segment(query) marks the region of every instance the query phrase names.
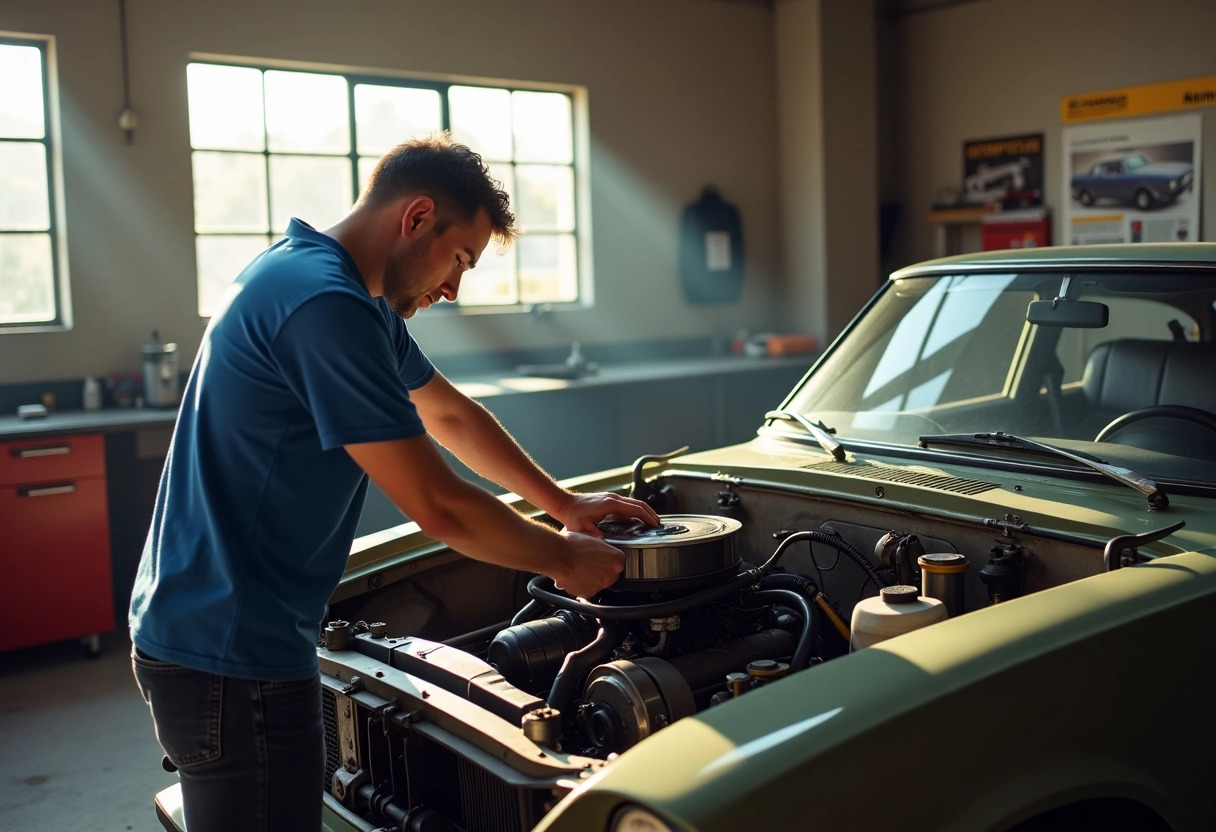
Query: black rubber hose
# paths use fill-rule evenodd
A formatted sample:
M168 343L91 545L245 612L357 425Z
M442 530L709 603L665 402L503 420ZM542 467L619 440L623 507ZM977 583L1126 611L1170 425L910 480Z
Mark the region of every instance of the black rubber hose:
M795 591L811 599L813 595L809 590L816 587L813 580L802 574L787 572L779 572L766 575L759 584L759 589L785 589Z
M515 626L541 617L548 614L551 610L549 605L533 597L524 607L519 610L511 620L510 626Z
M803 620L802 633L797 643L790 663L791 672L806 669L818 636L818 615L809 600L803 595L789 589L761 589L743 595L744 606L750 607L781 604L793 608L802 614Z
M891 585L882 578L870 560L865 555L839 536L816 530L793 532L784 538L768 561L759 568L762 573L768 574L789 545L802 540L821 543L836 549L857 563L875 583L879 588Z
M550 707L558 710L565 714L565 706L570 699L575 686L593 667L611 656L617 640L617 625L611 621L602 621L599 633L591 643L576 651L567 654L550 690L546 703Z
M733 577L728 580L693 594L663 602L632 606L601 605L593 602L577 600L557 591L552 579L539 574L530 581L527 588L531 596L550 605L604 620L616 621L666 617L698 607L756 583L760 575L753 569Z

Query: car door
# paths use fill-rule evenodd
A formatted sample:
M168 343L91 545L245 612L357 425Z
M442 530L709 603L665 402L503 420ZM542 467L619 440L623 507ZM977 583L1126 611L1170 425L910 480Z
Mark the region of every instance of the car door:
M1127 196L1124 192L1126 188L1125 182L1128 175L1124 173L1122 164L1118 162L1110 162L1102 165L1098 175L1094 181L1096 197L1123 199Z

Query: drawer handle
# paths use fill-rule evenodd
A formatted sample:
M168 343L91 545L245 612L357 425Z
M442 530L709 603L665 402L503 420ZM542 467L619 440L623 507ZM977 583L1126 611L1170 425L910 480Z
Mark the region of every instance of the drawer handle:
M12 455L18 458L27 458L56 455L65 455L71 452L71 445L56 445L54 446L49 446L13 449Z
M25 497L41 497L54 495L74 493L77 489L76 483L68 483L64 484L39 487L30 487L17 489L19 495Z

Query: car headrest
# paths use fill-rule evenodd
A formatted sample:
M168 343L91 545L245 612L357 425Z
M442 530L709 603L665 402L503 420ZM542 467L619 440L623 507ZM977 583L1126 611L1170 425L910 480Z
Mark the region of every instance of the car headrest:
M1082 381L1083 390L1087 399L1101 409L1126 412L1155 405L1169 404L1189 406L1216 413L1216 342L1165 341L1133 339L1120 339L1100 344L1089 354Z

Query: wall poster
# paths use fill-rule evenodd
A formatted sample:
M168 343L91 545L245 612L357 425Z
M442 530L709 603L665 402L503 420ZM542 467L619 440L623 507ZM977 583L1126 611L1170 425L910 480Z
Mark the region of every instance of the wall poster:
M1200 177L1202 118L1199 113L1174 116L1107 122L1063 128L1064 193L1070 194L1063 211L1064 242L1076 244L1183 241L1199 239Z
M964 157L962 201L970 204L1008 203L1007 207L1029 207L1042 205L1043 169L1043 133L969 141L964 142Z

